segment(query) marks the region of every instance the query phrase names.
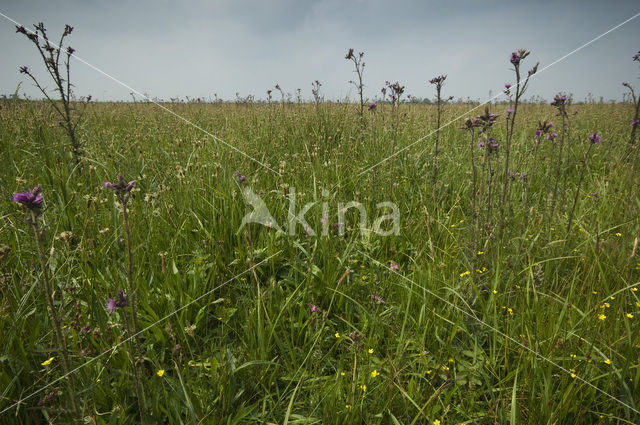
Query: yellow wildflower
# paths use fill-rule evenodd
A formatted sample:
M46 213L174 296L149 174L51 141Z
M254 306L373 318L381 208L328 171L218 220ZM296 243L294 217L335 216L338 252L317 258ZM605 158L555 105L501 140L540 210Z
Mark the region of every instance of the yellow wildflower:
M627 312L626 317L630 319L634 317L634 315L630 313L628 313Z
M369 348L368 351L369 354L373 354L374 351L373 348Z
M605 320L607 316L603 314L600 314L598 317L599 320Z
M334 334L335 338L340 338L340 336L339 332L337 332Z
M380 375L379 371L378 373L377 370L373 369L375 370L371 372L371 376L374 378L375 378L379 375Z
M606 359L605 361L604 359L604 363L608 365L610 365L612 363L610 359Z
M50 364L51 364L54 359L54 357L51 357L40 364L43 366L46 366Z
M157 371L156 374L160 377L162 377L164 375L165 371L164 369L161 369Z
M470 274L470 270L469 272L468 270L460 274L460 277L463 277Z
M368 387L364 384L360 386L360 389L364 392L366 392L367 388Z

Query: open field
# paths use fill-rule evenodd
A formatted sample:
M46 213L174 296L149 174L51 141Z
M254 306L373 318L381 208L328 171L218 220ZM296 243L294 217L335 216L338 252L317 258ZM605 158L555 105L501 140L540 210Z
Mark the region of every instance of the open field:
M77 130L85 152L77 167L50 104L10 100L0 104L0 216L0 423L70 423L72 398L85 423L287 424L542 424L640 424L640 288L638 144L628 147L632 104L570 105L564 134L554 106L524 104L517 109L508 170L514 177L505 177L507 105L491 105L490 112L501 115L483 134L459 129L463 118L439 131L439 157L434 160L434 134L402 151L436 129L436 105L380 104L361 119L355 104L165 104L168 108L260 162L255 162L149 103L90 103ZM11 201L13 193L28 190L42 184L41 247L24 208ZM69 357L74 394L70 394L62 363L44 284L50 283ZM255 223L241 224L252 208L244 201L248 189L260 197L283 232ZM126 204L131 247L121 205L104 181L116 182L118 173L136 182ZM541 121L555 121L556 140L536 139L535 130ZM391 232L380 202L396 205L400 231ZM444 105L442 124L467 112L473 105ZM356 207L348 210L344 229L339 226L342 205L359 201L368 215L363 225ZM314 235L288 218L313 202L304 216ZM107 303L122 288L130 301L111 312ZM377 222L392 235L373 231ZM488 133L499 146L490 151ZM465 118L485 114L481 107ZM394 157L372 169L368 169L396 152ZM589 141L595 131L602 143Z

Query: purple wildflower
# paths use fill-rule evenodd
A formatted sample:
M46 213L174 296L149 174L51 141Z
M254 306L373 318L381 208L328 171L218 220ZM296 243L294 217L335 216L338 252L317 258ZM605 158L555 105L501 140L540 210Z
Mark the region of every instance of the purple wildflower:
M514 110L513 108L507 108L506 112L508 113L506 114L511 114L515 111Z
M373 299L375 303L378 303L385 304L385 300L378 296L374 294L372 294L371 297L372 301Z
M640 51L633 56L633 61L640 61Z
M597 144L601 142L602 141L601 137L596 133L598 132L594 132L594 133L590 135L589 139L592 143L596 143Z
M42 187L39 183L37 186L33 188L30 192L23 192L15 193L12 198L13 202L19 203L24 206L30 210L38 212L42 206L43 200L43 196L41 192Z
M237 177L239 182L242 183L245 181L245 176L243 175L238 171L236 171L235 174Z
M510 58L510 62L515 66L518 65L521 59L519 55L515 52L513 52Z
M127 193L131 191L137 182L137 180L133 180L127 183L124 182L122 175L118 175L118 183L113 183L106 181L103 183L103 187L112 189L121 194Z
M630 123L630 124L632 127L637 125L640 121L640 120L635 120Z
M107 310L111 313L115 312L116 306L116 302L114 298L109 298L106 305Z
M19 72L22 74L28 74L29 70L27 66L23 66L19 68Z
M478 148L482 148L486 145L481 141L477 143Z
M75 49L69 46L67 50L67 52L70 56L71 55L75 53Z
M508 83L507 82L504 86L506 90L509 90L512 86L512 84Z
M392 262L390 264L390 269L394 271L398 271L399 267L398 265Z
M557 138L558 134L556 133L549 133L551 134L547 134L546 139L549 140L555 140L553 139Z
M536 136L540 136L542 132L540 129L536 129L535 134Z
M368 111L375 111L377 106L377 104L375 102L371 102L371 104L370 102L367 108Z
M316 305L312 304L310 306L310 312L313 313L317 312L318 311L318 307Z
M594 192L590 193L590 196L595 199L599 199L601 198L600 195L599 195L596 193L592 193Z

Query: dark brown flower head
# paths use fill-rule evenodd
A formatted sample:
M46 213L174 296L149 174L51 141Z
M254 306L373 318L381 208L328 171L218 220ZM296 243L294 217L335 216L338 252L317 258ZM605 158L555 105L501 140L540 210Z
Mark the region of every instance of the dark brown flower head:
M351 47L348 51L347 56L346 54L345 59L347 59L348 60L353 58L354 57L353 52L354 54L354 49L352 48Z

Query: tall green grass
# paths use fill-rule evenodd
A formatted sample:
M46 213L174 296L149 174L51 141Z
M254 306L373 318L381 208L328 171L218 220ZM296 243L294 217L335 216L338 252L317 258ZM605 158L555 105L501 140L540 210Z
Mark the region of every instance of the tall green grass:
M401 121L395 137L391 111L383 104L361 124L355 105L167 105L177 113L281 173L275 174L149 104L91 104L78 131L87 149L84 167L74 167L66 140L47 104L7 101L0 108L1 187L0 262L0 410L12 404L61 376L60 359L40 365L55 354L55 340L39 286L35 243L11 194L42 183L46 209L43 215L56 302L62 312L73 368L84 365L73 374L86 423L138 423L131 357L125 344L95 360L90 360L128 337L121 314L108 314L104 303L127 285L126 252L121 218L114 196L101 185L120 172L129 180L138 179L129 208L132 232L139 325L143 329L207 293L212 292L141 334L142 376L152 423L403 424L435 423L638 423L640 419L640 303L638 274L640 259L631 253L639 231L637 153L627 148L630 105L582 105L572 124L567 185L558 195L554 217L547 216L555 170L549 166L553 145L543 141L536 164L531 153L538 120L554 120L555 109L545 105L523 105L519 111L510 158L514 172L532 173L529 181L511 181L503 239L496 238L497 212L485 221L487 188L480 184L477 200L481 223L473 223L471 212L471 171L468 135L455 123L440 130L437 193L432 188L433 138L428 138L363 175L356 174L392 154L392 136L397 152L435 129L435 107L400 105ZM289 187L296 187L297 205L316 202L305 218L319 234L322 202L329 203L329 222L336 223L338 202L358 201L365 205L370 224L376 216L378 201L396 202L401 212L401 234L384 237L358 229L357 215L349 212L346 235L307 236L300 225L293 237L253 223L237 231L248 208L241 193L245 184L262 197L281 227L287 222ZM2 423L66 423L64 387L60 381L2 414ZM570 234L565 238L567 221L589 136L595 130L604 137L589 158ZM467 111L470 105L446 105L441 122L446 123ZM499 143L504 140L504 120L499 120L492 133ZM42 407L37 404L54 387L60 392ZM216 287L270 257L266 262L213 291ZM525 209L527 185L531 185L532 207ZM585 384L579 377L621 401L630 408ZM495 178L495 203L502 178ZM504 106L493 106L492 112L504 114ZM505 338L504 333L540 356ZM247 177L239 184L236 169ZM398 275L386 266L398 264Z

